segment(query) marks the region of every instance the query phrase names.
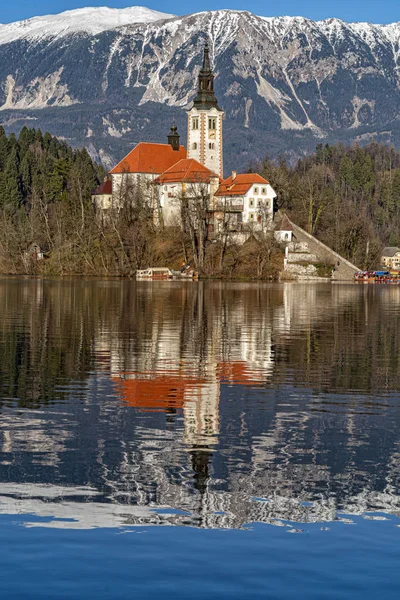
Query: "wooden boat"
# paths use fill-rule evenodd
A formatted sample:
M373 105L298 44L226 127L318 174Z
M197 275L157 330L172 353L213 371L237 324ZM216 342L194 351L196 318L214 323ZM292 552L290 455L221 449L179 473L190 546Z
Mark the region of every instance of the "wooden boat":
M137 270L136 275L136 279L166 280L173 278L172 272L169 268L165 267L152 267L147 269Z
M136 280L170 280L174 279L197 280L199 279L198 273L189 268L186 265L182 270L178 271L176 270L172 270L166 267L150 267L146 269L137 270L136 275Z

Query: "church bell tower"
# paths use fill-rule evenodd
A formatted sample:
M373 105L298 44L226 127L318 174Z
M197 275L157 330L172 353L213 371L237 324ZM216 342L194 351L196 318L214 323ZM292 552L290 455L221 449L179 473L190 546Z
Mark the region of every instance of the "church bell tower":
M206 43L204 50L203 63L198 78L198 87L197 94L194 100L192 108L188 112L188 143L187 154L189 158L195 159L202 164L223 178L223 112L219 107L214 91L214 75L211 68L208 43Z

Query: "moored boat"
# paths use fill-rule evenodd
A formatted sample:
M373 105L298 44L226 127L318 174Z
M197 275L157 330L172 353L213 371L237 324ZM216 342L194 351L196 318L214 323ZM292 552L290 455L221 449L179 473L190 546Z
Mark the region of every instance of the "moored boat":
M186 266L179 271L177 270L172 270L167 267L150 267L145 269L137 270L136 275L136 280L164 280L181 279L198 280L199 276L197 272L185 265Z
M376 283L393 284L400 284L400 272L396 271L359 271L354 274L354 281L361 283L371 283L378 284Z

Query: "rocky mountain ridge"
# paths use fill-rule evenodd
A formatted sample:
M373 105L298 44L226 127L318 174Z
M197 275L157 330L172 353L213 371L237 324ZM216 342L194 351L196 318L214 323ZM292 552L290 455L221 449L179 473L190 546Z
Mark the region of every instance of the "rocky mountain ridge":
M197 71L201 62L204 41L209 38L216 76L216 90L219 102L225 111L225 162L228 169L234 165L244 169L253 160L282 153L291 158L313 149L318 142L380 139L400 146L400 23L377 25L362 23L349 24L337 19L316 22L300 17L258 17L246 11L218 10L177 17L138 7L116 11L109 9L83 9L49 17L40 17L21 23L0 26L0 122L9 130L18 130L25 124L46 129L76 145L86 145L92 154L109 167L140 140L164 141L169 123L176 120L185 142L186 111L195 93Z

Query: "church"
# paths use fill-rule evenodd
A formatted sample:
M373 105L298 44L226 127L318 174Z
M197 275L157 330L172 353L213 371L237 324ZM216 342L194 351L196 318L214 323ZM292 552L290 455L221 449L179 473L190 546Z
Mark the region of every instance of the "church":
M277 195L267 180L255 173L240 174L234 171L225 179L223 163L223 111L218 104L214 89L214 74L211 66L209 48L207 43L204 49L203 63L198 76L197 94L188 112L187 148L180 144L180 137L176 126L172 126L166 143L141 142L110 171L111 180L105 182L93 192L94 209L103 217L111 210L119 209L127 202L132 201L139 190L152 208L155 222L161 226L177 225L180 218L180 202L183 197L193 200L201 195L207 195L210 217L209 229L211 237L221 231L229 232L239 241L244 241L256 230L273 229L274 201Z

